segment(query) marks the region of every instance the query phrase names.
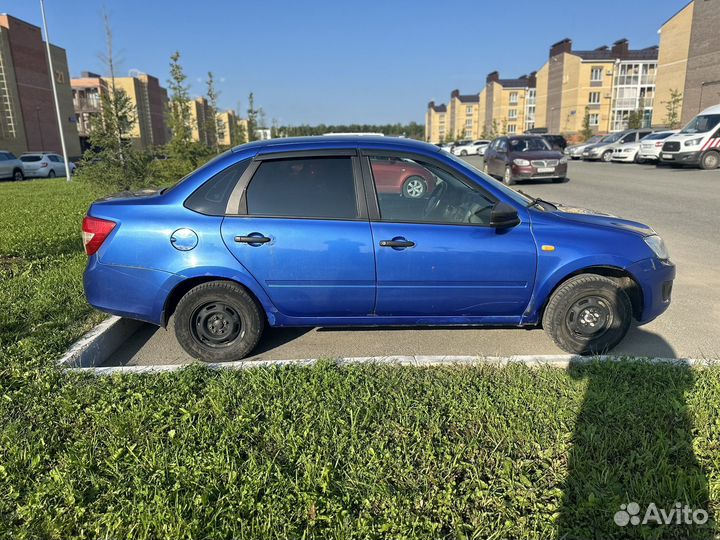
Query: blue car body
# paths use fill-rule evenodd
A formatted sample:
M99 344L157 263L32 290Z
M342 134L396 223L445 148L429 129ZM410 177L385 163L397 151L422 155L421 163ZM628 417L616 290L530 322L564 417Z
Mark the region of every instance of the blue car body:
M627 277L638 292L632 303L635 318L644 323L660 315L669 305L669 286L676 272L673 263L659 259L643 239L655 232L643 224L599 214L560 207L553 209L530 205L501 184L432 145L404 139L336 136L270 140L242 145L217 157L169 190L145 196L120 195L93 203L87 215L117 223L97 252L90 257L83 279L88 302L99 310L164 326L179 298L193 285L212 279L233 280L248 289L263 308L270 326L423 325L473 324L536 325L551 294L564 280L581 272L596 269ZM184 203L204 182L233 164L277 153L323 153L338 151L356 153L360 160L365 152L405 152L443 165L517 210L520 223L510 228L386 222L371 217L366 207L358 220L277 218L240 215L205 215L185 207ZM177 230L194 231L193 249L178 249L171 239ZM379 249L379 239L411 238L414 249ZM234 236L255 234L271 238L266 245L233 243Z

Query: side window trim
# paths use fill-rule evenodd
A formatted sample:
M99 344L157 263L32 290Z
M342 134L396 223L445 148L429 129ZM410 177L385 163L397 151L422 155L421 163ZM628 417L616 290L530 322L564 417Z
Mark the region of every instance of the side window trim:
M360 153L362 162L362 170L368 209L369 220L373 222L418 224L439 225L445 226L450 225L454 226L487 227L490 226L478 223L458 223L430 221L407 221L385 220L381 218L378 198L369 158L376 156L402 157L431 164L452 175L469 188L477 191L483 196L497 204L499 200L493 195L455 169L430 157L401 151L397 152L384 150L361 149Z
M226 216L241 217L245 216L252 217L248 212L247 201L247 189L253 177L263 161L298 158L350 157L355 188L357 217L353 218L339 218L283 216L283 219L301 219L347 221L368 221L368 212L361 168L357 150L337 149L324 149L326 150L277 152L256 155L244 173L238 181L229 198L226 210ZM260 218L272 218L275 216L254 216Z

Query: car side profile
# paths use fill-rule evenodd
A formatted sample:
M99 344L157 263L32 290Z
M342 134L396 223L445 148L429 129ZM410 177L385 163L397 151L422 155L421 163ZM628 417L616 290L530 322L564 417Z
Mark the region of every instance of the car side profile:
M451 148L451 153L458 156L477 155L483 155L487 147L491 141L487 140L477 140L470 142L465 142L461 144L455 146Z
M48 152L38 152L36 153L24 153L19 157L23 164L24 175L29 178L52 178L65 176L65 168L63 156ZM70 173L73 174L76 167L74 163L69 162Z
M88 303L100 310L166 327L171 320L179 343L192 357L211 362L238 360L251 353L266 326L494 325L543 326L560 348L573 353L595 353L612 349L626 334L633 318L644 324L668 309L675 270L662 241L651 228L640 223L530 198L494 181L470 165L432 145L406 139L328 136L257 141L225 152L166 190L112 196L92 203L81 227L88 260L83 279ZM390 159L421 167L435 180L423 197L405 197L401 192L380 190L376 170Z
M547 179L557 182L565 181L567 173L567 165L568 159L561 151L552 149L544 137L533 135L524 135L520 136L505 136L495 139L485 151L484 160L484 173L499 178L507 185L515 184L518 180Z

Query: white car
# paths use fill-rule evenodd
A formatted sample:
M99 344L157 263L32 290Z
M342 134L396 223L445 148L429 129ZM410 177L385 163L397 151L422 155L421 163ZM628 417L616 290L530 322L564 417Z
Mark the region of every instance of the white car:
M669 130L650 134L640 141L640 148L637 157L637 162L641 163L645 161L657 161L665 139L675 134L680 130Z
M25 153L19 157L22 162L25 177L31 178L36 177L44 178L65 177L65 169L63 157L53 153L39 152L37 153ZM74 163L69 162L70 174L74 174L76 167Z
M715 169L720 167L720 104L704 109L676 134L669 137L664 142L660 155L660 163L679 165L690 165L697 166L703 169Z
M478 155L484 155L486 149L491 141L487 140L477 140L470 142L466 142L457 145L452 148L452 153L457 156Z
M0 151L0 179L9 178L16 181L19 181L24 179L23 163L11 152L7 151Z
M631 142L618 146L614 146L611 158L611 161L620 162L636 162L641 142Z

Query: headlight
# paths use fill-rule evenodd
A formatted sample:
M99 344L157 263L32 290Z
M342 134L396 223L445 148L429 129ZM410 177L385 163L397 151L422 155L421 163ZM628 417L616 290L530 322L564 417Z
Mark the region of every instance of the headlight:
M562 157L559 162L560 164L564 164L568 162L568 158L566 157Z
M513 162L515 165L520 166L529 166L530 164L531 163L527 160L523 159L514 159Z
M703 139L701 138L695 138L697 139L693 139L685 141L684 144L686 146L696 146L701 144Z
M661 237L657 235L650 236L644 237L644 241L657 257L657 258L661 260L665 260L669 259L669 253L665 244Z

